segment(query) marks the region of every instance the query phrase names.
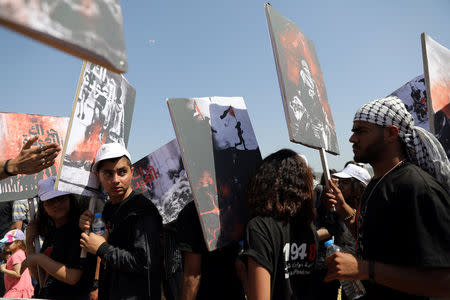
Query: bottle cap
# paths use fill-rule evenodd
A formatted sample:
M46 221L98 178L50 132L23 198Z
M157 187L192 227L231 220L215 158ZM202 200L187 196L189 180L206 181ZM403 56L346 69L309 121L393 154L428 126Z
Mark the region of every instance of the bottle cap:
M327 247L334 244L334 240L332 239L329 240L324 243L325 247Z
M99 213L95 213L95 218L101 218L102 214L101 212L97 212Z

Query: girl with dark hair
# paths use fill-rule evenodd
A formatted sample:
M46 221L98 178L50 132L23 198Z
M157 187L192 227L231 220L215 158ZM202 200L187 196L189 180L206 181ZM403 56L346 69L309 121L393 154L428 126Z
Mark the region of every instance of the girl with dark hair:
M80 230L78 224L80 213L77 199L71 194L54 190L55 177L50 177L38 182L38 191L40 200L36 219L28 224L26 241L27 247L27 258L22 265L22 270L29 266L34 278L38 278L38 266L40 272L44 272L44 276L41 276L42 280L35 290L36 298L57 299L88 299L92 284L95 270L95 257L88 255L87 259L80 259ZM33 243L39 234L44 240L40 253L35 253L35 247Z
M266 157L251 179L247 191L247 197L251 219L246 227L243 256L247 258L248 272L248 299L280 299L284 300L303 299L314 299L314 292L311 288L312 274L316 263L318 239L313 223L315 215L313 200L313 176L305 161L295 152L287 149L283 149Z

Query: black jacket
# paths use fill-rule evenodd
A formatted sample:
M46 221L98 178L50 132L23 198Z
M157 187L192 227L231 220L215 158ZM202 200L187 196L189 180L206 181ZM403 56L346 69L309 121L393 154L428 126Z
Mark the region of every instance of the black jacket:
M109 233L108 242L103 243L97 251L97 255L102 259L99 287L99 299L111 300L116 299L161 299L160 282L160 244L161 218L154 204L143 196L133 192L130 196L118 204L106 203L102 215Z

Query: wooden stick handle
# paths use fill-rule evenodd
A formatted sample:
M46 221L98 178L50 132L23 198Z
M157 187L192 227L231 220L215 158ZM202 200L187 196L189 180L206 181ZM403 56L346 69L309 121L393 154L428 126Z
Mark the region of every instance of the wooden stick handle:
M89 210L92 214L94 213L95 205L96 200L95 197L91 197L90 199L89 206ZM80 258L86 258L87 254L87 253L86 249L82 249L80 256ZM85 233L88 234L89 234L90 230L86 230Z
M330 175L328 165L324 148L320 148L321 163L322 163L323 172L325 176L325 187L328 188L330 187L329 183L330 177L331 179ZM332 211L334 212L337 210L333 204Z

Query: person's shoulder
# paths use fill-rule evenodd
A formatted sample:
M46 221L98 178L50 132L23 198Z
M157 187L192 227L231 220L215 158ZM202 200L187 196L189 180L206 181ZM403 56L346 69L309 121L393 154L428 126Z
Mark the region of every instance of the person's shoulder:
M441 195L438 197L443 197L447 198L449 197L443 186L432 176L427 172L422 169L418 166L412 163L406 162L399 172L394 177L392 181L393 186L396 190L397 193L404 193L429 196L436 194Z
M402 170L402 175L399 180L405 182L413 188L421 188L428 187L437 188L442 187L435 178L427 172L418 166L412 163L407 162Z
M20 261L24 260L26 258L26 254L24 250L23 249L19 249L11 255L11 260L14 262L19 260Z
M158 210L153 202L142 194L138 193L140 194L134 193L136 194L133 194L131 199L129 199L129 206L128 211L132 214L133 214L147 218L157 219L160 224L162 221L162 219Z
M269 231L273 231L273 230L281 225L282 221L277 220L271 217L265 216L255 216L248 222L247 227L250 230L256 231L261 233Z

